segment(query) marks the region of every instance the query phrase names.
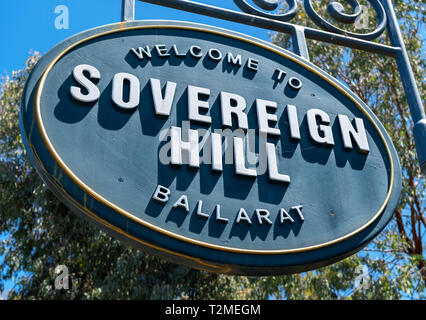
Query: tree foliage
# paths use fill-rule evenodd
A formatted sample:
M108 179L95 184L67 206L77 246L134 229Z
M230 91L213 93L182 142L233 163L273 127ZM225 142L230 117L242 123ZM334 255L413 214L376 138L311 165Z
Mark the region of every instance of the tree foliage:
M190 269L167 262L127 246L75 216L48 190L28 161L19 130L19 109L24 82L40 56L36 53L30 56L22 69L3 79L0 97L0 235L0 257L0 293L5 282L14 279L15 286L6 294L9 299L265 299L383 299L422 298L425 293L426 271L423 247L425 195L424 179L419 168L412 136L412 123L395 61L391 58L309 41L310 58L313 62L346 84L370 106L385 126L397 149L403 170L403 192L395 217L387 229L363 251L331 266L300 274L268 277L248 277L220 275ZM424 3L398 0L394 2L413 68L422 97L425 92L423 43L419 37L424 26ZM67 265L72 282L70 290L58 290L54 289L55 269L59 265ZM291 49L289 36L277 33L270 36L275 44ZM296 21L303 25L313 25L300 9ZM318 1L318 8L326 7L329 1ZM377 41L388 44L387 36L383 35ZM282 10L287 10L282 2Z

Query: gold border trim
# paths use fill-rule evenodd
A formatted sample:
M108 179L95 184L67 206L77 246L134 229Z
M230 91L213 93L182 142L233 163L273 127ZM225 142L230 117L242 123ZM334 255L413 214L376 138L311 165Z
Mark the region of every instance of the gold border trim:
M245 37L235 34L229 34L223 29L221 31L206 29L199 27L179 25L140 25L127 27L122 23L118 23L112 26L117 27L111 30L95 34L74 43L64 50L54 58L46 68L41 77L36 92L34 99L34 108L35 116L40 133L44 142L51 155L61 168L71 179L75 183L93 198L128 218L153 230L174 238L191 244L234 253L267 255L276 254L284 254L304 252L329 246L348 239L359 233L368 227L377 220L385 208L390 198L392 192L394 181L394 167L393 158L386 140L376 122L356 99L347 92L337 81L335 82L304 62L302 59L293 57L280 48L272 44L267 45ZM379 210L370 221L356 230L344 236L321 244L294 249L274 250L265 250L243 249L223 246L212 244L182 236L156 226L137 217L126 211L104 198L86 185L74 174L62 160L51 143L43 124L40 108L40 100L43 87L48 74L55 64L69 51L83 43L104 36L124 31L138 30L139 29L174 29L189 30L213 34L245 42L270 51L294 62L300 65L309 71L315 74L336 88L353 102L363 113L372 124L378 133L384 144L389 158L391 174L388 193L383 204ZM117 231L116 228L122 234L134 240L136 238L115 227L113 229L111 225L86 208L91 219L95 216L99 219L104 221L102 224Z

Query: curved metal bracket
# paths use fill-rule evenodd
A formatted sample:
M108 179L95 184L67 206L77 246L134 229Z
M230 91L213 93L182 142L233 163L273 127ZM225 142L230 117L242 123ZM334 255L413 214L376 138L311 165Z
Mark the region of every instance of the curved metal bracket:
M367 40L374 40L382 34L386 26L387 20L385 11L381 3L377 0L369 0L369 2L375 10L378 24L375 30L364 34L349 32L337 27L329 22L319 15L313 7L312 0L304 0L305 11L314 23L321 28L327 31L352 37ZM354 11L354 14L346 14L343 5L339 2L332 1L327 8L327 10L332 17L337 21L349 24L354 24L358 18L360 18L362 13L361 6L357 0L348 0Z
M277 14L267 13L258 9L251 5L245 0L234 0L234 3L244 12L250 14L268 18L283 21L289 21L294 18L297 12L297 4L295 0L286 0L286 1L290 8L288 12L284 13ZM278 6L278 0L253 0L254 3L259 7L264 10L271 11L276 10Z

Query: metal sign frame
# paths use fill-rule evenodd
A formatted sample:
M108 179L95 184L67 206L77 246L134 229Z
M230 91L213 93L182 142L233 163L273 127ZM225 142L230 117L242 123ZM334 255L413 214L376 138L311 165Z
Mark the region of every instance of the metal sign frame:
M251 0L257 7L249 4L249 0L233 0L242 12L227 9L187 0L138 0L140 1L225 20L283 33L290 34L294 52L303 58L309 61L309 52L306 43L306 39L315 40L392 57L396 61L414 125L413 132L419 162L422 172L426 175L426 118L424 108L414 76L406 49L391 0L367 0L376 12L377 28L371 32L364 34L351 33L339 28L322 18L314 9L312 0L304 0L304 8L308 16L320 29L316 29L289 23L295 16L298 9L296 0L286 0L288 7L287 12L278 14L270 13L278 7L279 0ZM354 12L353 14L346 13L344 8L338 1L332 1L327 8L330 15L337 21L349 24L354 24L356 20L361 14L361 7L358 0L347 0ZM122 0L122 6L121 21L132 21L135 17L135 0ZM386 29L390 39L390 46L374 42Z

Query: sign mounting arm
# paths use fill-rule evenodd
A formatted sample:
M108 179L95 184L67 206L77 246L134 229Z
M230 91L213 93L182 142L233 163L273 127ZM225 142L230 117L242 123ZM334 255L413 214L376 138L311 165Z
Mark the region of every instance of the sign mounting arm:
M382 0L382 3L388 17L388 30L392 46L401 48L396 56L396 60L400 75L414 125L413 132L414 138L416 145L418 158L423 173L426 174L426 118L423 104L419 93L406 49L393 7L391 0Z
M121 15L121 21L123 22L127 21L131 21L135 20L135 0L122 0Z
M304 27L296 25L295 24L294 29L292 36L293 51L300 56L305 59L309 61L309 53L306 41L305 31Z

